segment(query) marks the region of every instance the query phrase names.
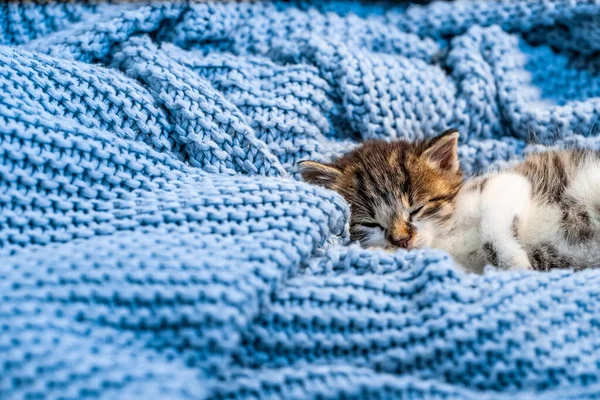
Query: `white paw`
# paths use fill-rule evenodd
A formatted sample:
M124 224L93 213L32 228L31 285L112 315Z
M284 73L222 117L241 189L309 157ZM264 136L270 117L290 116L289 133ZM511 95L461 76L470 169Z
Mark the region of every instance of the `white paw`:
M532 270L532 267L528 257L525 251L521 250L516 253L518 254L513 254L506 266L506 269L512 271L517 271Z

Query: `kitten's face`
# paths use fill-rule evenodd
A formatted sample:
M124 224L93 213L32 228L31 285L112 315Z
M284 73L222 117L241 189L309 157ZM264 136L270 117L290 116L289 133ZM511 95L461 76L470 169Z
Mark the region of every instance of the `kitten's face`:
M450 130L433 139L412 143L401 141L391 142L369 141L331 164L323 164L312 161L305 161L300 164L300 171L305 181L332 189L341 194L351 206L350 232L352 240L358 240L363 247L377 246L390 249L403 248L409 249L430 246L435 238L447 233L451 224L451 217L455 207L455 199L462 181L457 154L458 131Z

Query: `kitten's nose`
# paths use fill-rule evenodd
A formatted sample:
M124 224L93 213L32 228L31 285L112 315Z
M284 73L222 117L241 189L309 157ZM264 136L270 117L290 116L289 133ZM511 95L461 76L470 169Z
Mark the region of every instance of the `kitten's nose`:
M409 246L411 237L407 236L405 237L392 237L391 236L390 241L392 244L401 248L407 249Z

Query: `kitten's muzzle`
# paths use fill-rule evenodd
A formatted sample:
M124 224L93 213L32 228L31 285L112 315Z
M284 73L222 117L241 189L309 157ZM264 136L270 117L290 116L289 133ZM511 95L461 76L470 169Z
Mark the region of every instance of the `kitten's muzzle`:
M391 235L387 237L388 242L394 246L405 249L409 250L413 248L413 240L414 236L411 230L409 233L404 235Z
M413 246L414 232L415 230L413 225L404 221L399 221L391 226L391 228L387 235L387 239L390 244L397 247L405 249L411 249Z

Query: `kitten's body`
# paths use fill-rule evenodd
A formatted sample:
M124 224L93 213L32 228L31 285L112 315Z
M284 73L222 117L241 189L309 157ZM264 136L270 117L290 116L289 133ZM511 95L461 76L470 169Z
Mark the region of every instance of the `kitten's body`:
M525 161L509 169L466 180L457 195L452 224L441 230L430 245L448 251L459 264L472 271L479 272L488 263L508 269L527 268L542 270L554 268L582 268L600 266L600 154L591 151L571 150L530 155Z
M470 271L480 272L487 263L506 269L582 268L600 266L600 153L580 150L556 151L531 155L523 162L511 168L462 181L456 150L458 132L451 130L432 140L413 143L376 141L367 143L330 165L308 162L301 164L301 173L307 181L331 188L344 196L351 206L351 236L365 247L375 246L393 249L399 248L434 247L448 251L462 267Z

